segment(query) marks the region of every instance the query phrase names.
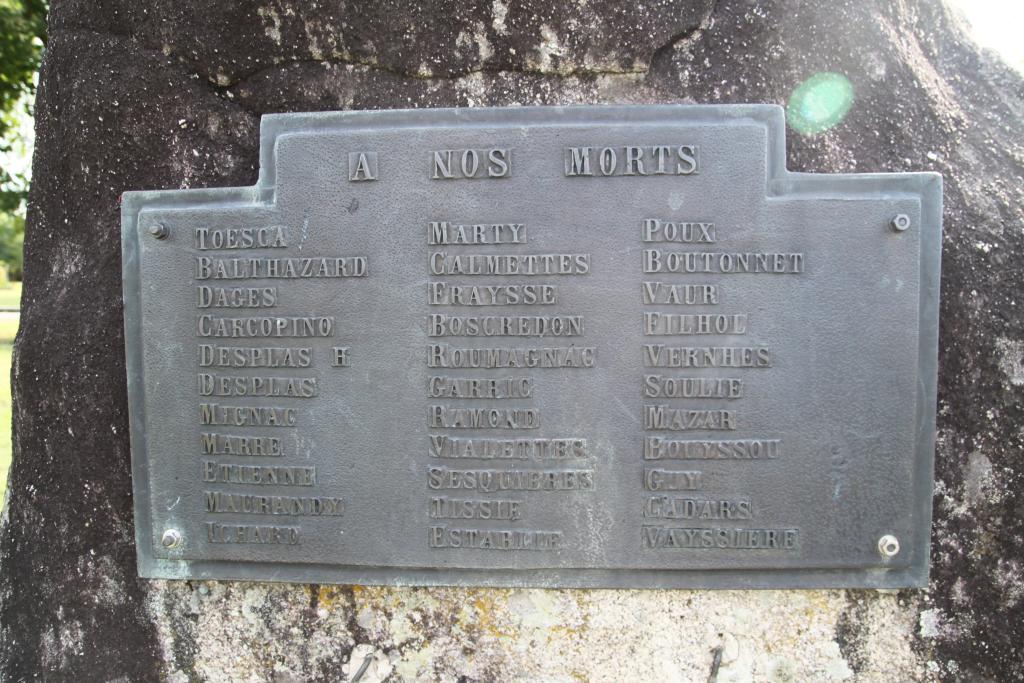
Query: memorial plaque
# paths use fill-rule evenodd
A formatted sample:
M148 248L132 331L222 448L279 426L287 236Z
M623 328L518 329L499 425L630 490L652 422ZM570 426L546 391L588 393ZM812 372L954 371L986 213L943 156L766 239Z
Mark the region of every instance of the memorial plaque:
M904 587L927 582L933 455L942 180L935 173L816 175L786 171L783 112L779 107L674 105L352 112L264 116L260 172L256 187L125 193L123 202L124 298L139 571L144 577L400 584L616 587Z

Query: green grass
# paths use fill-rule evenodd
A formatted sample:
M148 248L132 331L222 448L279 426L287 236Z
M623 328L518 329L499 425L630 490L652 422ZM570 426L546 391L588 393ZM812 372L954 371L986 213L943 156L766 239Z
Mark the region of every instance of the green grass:
M10 376L14 338L17 331L19 320L17 316L9 314L0 314L0 507L2 507L6 492L7 474L11 457L11 432L12 410ZM17 290L20 295L20 282Z
M0 308L19 308L22 289L22 282L12 282L5 286L0 286Z

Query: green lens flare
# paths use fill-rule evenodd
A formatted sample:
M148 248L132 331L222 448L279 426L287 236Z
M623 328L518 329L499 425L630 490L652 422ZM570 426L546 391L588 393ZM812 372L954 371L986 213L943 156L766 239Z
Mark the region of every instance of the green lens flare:
M829 130L844 119L852 106L854 98L854 89L848 78L841 74L829 72L820 72L801 83L791 94L787 107L787 117L789 126L798 133L806 135L813 135Z

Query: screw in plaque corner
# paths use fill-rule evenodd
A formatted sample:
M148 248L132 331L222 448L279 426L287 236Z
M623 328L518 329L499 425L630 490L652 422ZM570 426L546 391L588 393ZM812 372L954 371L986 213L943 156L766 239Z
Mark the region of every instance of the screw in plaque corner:
M895 536L887 534L882 536L878 541L878 549L880 554L886 558L891 558L897 555L900 550L899 540Z
M169 529L164 531L162 538L162 542L163 546L169 549L173 549L179 547L183 541L181 533L175 529Z
M167 238L169 234L169 231L167 227L161 224L155 224L149 227L148 231L150 235L159 240L163 240Z
M911 222L910 218L905 214L897 214L890 220L890 225L893 230L897 232L903 232L910 228Z

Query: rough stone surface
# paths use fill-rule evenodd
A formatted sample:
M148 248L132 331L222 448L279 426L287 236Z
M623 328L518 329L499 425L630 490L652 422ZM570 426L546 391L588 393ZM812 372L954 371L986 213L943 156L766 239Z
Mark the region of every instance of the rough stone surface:
M3 680L346 681L369 655L365 680L707 680L717 668L717 681L886 680L1024 681L1024 316L1019 312L1024 291L1024 116L1022 80L966 41L957 22L937 0L909 0L570 2L378 2L54 0L39 99L36 155L26 248L24 308L14 367L15 451L0 541L0 676ZM801 81L821 71L844 73L854 85L855 101L847 119L824 135L788 138L790 169L825 172L936 170L946 178L938 437L932 584L927 591L892 593L849 591L761 592L398 589L142 581L135 575L120 296L119 194L125 190L253 184L256 177L259 115L265 112L327 109L619 102L783 102Z

